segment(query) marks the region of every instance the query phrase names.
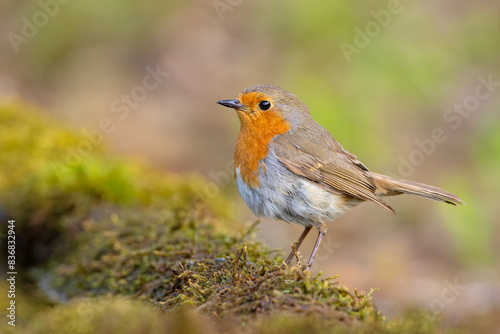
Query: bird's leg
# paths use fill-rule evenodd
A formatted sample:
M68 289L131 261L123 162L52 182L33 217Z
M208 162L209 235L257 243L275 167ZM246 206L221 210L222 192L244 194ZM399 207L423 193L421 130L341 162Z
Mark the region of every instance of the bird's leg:
M309 271L311 267L315 256L319 248L319 246L323 237L326 233L327 227L326 229L325 225L320 225L322 226L318 226L318 236L314 247L308 262L308 264L306 268L306 271Z
M293 257L296 253L302 242L305 238L309 232L311 230L312 226L307 226L302 233L299 238L297 242L295 242L292 246L292 250L285 262L286 266L288 266Z

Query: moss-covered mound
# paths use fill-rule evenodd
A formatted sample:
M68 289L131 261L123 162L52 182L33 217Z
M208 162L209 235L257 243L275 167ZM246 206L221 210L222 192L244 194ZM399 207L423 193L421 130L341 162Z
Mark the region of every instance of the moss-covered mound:
M110 158L95 144L77 159L67 157L87 139L41 117L32 107L12 102L0 106L0 157L4 167L0 171L0 212L4 220L16 219L18 271L26 273L18 282L18 316L16 328L0 323L0 330L22 333L164 333L235 333L331 333L354 332L361 333L434 332L436 323L421 315L388 324L363 293L351 292L332 279L324 279L296 268L283 268L281 254L272 251L253 237L255 225L249 226L230 218L231 202L224 194L208 201L203 195L204 181L198 178L168 175L134 163ZM2 305L6 302L6 294L1 294Z
M156 203L168 209L181 204L187 207L203 207L206 211L203 215L225 216L231 209L230 203L219 197L207 201L201 190L204 181L196 177L183 178L165 173L158 173L136 162L116 159L102 152L102 145L95 145L85 136L46 119L36 108L17 101L0 101L0 159L2 167L0 171L0 216L7 216L17 221L17 233L20 238L17 244L17 264L32 266L42 263L62 246L60 240L69 240L80 231L81 222L91 215L102 214L100 206L146 206Z
M296 314L313 315L351 324L361 321L378 322L382 317L375 311L366 297L353 295L330 280L322 280L296 268L284 270L279 257L271 260L268 249L238 227L235 232L214 227L214 223L191 213L197 209L187 207L182 209L164 210L122 210L106 218L85 220L83 229L76 239L71 241L73 248L66 256L58 258L50 267L52 286L59 292L70 298L81 295L94 296L106 294L134 296L149 301L163 311L179 310L187 306L194 306L216 318L229 315L244 320L253 319L256 315L285 314Z

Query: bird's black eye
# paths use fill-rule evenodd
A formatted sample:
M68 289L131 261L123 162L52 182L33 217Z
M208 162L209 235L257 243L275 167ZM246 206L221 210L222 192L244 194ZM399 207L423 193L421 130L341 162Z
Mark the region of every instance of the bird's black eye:
M259 103L259 108L264 111L269 109L271 107L271 103L269 101L265 100Z

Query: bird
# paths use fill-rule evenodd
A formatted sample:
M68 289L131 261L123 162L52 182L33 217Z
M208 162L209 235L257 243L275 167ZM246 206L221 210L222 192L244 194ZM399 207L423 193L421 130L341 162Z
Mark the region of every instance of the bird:
M311 229L316 226L318 234L305 270L309 271L322 240L330 223L358 204L365 201L372 202L393 213L396 213L381 197L404 194L415 195L458 206L464 204L460 197L436 187L412 181L397 179L371 171L352 154L342 147L330 133L312 118L308 108L297 96L275 85L264 84L250 87L243 90L236 99L220 100L218 104L235 110L240 120L240 131L237 138L234 156L234 175L239 194L250 209L255 215L302 225L304 229L297 242L292 245L292 251L284 262L287 267Z

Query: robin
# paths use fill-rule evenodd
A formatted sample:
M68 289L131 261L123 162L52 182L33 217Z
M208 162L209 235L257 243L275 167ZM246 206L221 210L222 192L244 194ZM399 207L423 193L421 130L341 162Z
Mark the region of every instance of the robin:
M327 231L328 223L334 220L356 205L364 201L371 201L393 213L396 212L380 197L404 194L416 195L455 205L464 204L459 197L436 187L405 180L398 180L388 176L372 172L352 154L343 148L330 133L312 118L306 105L295 95L277 86L269 85L258 85L243 90L236 99L218 101L217 103L236 110L241 123L241 128L236 143L234 160L236 185L242 198L255 215L296 223L304 226L304 230L298 240L292 247L292 251L284 263L288 266L298 248L313 226L318 230L317 239L307 264L306 270L310 269L322 239Z

